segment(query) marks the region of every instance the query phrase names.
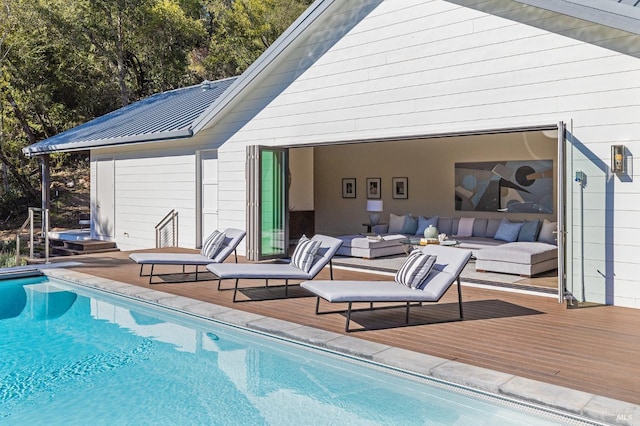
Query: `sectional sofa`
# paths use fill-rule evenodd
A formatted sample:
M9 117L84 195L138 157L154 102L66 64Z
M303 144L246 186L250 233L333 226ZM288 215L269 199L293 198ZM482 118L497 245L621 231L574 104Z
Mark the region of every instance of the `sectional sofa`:
M460 242L459 247L471 249L476 260L476 271L490 271L529 276L556 269L558 256L555 233L558 223L540 219L519 222L509 220L504 217L498 218L434 217L426 218L421 216L416 218L409 215L400 216L391 214L387 225L374 226L373 235L349 235L338 237L344 242L336 255L369 258L373 258L404 253L404 249L399 241L411 237L418 238L423 235L424 229L430 224L437 227L439 233L445 233L450 238Z

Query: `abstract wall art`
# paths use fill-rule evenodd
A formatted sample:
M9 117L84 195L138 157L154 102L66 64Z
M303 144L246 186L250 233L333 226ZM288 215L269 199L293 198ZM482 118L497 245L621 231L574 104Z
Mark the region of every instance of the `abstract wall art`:
M523 160L516 161L472 162L455 164L455 209L465 211L496 211L524 213L553 213L553 193L554 185L553 160Z

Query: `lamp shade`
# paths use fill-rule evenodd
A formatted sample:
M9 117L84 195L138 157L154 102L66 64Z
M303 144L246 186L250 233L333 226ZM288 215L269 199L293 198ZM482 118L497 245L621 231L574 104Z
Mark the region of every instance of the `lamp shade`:
M367 200L367 211L372 212L382 212L383 210L383 201L381 200Z

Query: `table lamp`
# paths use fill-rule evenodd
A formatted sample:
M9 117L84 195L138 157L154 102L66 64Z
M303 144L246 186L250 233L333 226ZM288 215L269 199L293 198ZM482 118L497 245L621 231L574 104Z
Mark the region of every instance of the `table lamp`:
M369 220L371 225L377 225L380 220L380 214L383 210L383 200L367 200L367 210L369 213Z

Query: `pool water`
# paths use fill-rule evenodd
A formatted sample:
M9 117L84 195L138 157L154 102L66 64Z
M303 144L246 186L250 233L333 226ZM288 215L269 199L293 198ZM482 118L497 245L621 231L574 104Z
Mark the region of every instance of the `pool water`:
M475 425L528 425L557 424L562 418L520 409L516 405L449 389L426 380L259 334L186 315L51 279L31 278L0 282L0 424L27 425L48 424L170 424L263 425L345 424L354 425L386 424Z

